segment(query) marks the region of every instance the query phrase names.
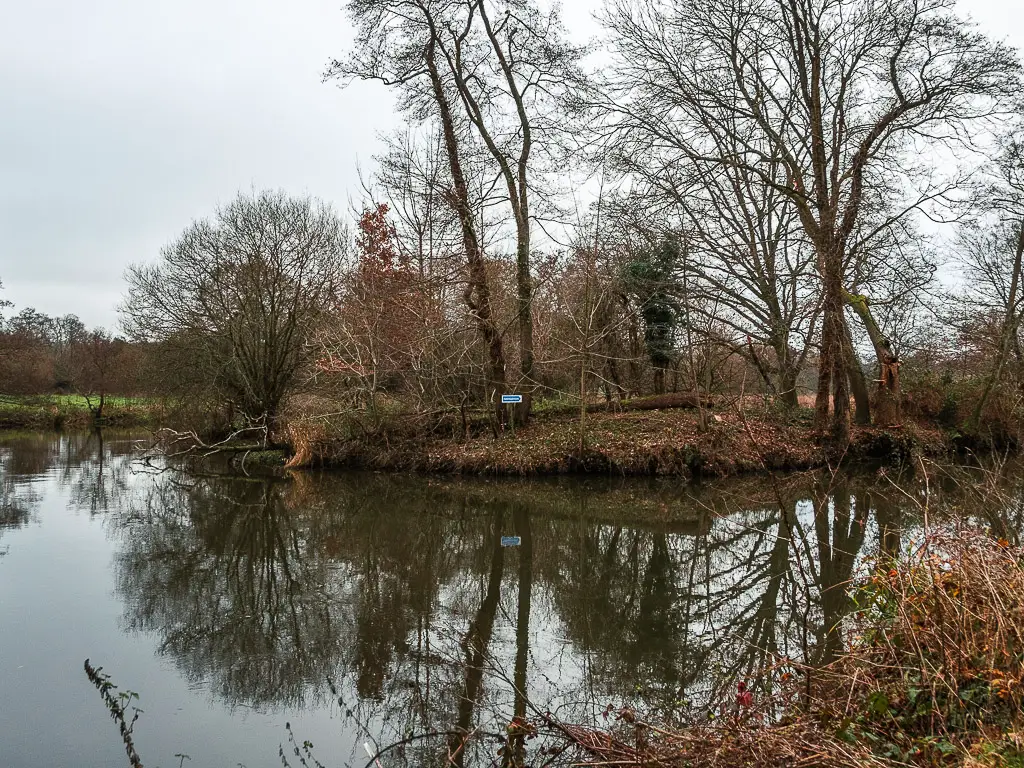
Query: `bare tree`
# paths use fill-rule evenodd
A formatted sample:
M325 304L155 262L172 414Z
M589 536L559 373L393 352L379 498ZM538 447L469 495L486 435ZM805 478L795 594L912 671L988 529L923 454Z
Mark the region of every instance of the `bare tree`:
M715 323L724 326L726 334L717 340L744 358L754 367L767 389L789 407L797 406L797 378L811 348L821 308L814 285L814 251L800 230L796 210L786 194L740 164L699 164L684 156L660 158L653 165L647 153L637 154L629 143L611 147L607 159L618 172L636 181L630 197L622 202L631 209L630 220L650 226L653 218L686 242L686 258L681 260L676 283L687 285L687 295L678 297L694 315L709 307L716 307ZM765 163L765 175L785 184L783 163ZM723 158L737 153L735 145L718 144L717 150ZM711 137L719 142L729 137Z
M459 96L451 82L443 48L445 35L457 15L455 6L446 2L391 0L351 0L348 10L356 25L360 42L346 59L332 62L326 74L330 78L375 80L399 89L403 99L402 106L416 118L436 117L439 122L452 186L445 195L459 222L469 278L462 298L475 321L480 338L488 350L489 370L488 392L496 422L503 420L503 410L497 397L505 388L505 356L502 335L493 317L491 305L491 292L463 155L464 132L452 105Z
M134 367L128 346L123 339L115 338L101 328L87 333L75 344L71 355L76 391L84 397L94 420L98 422L103 418L107 397L114 393L127 394Z
M71 390L76 388L74 359L76 346L81 342L86 341L89 335L83 322L75 314L68 314L63 316L50 318L48 325L48 339L54 363L54 386L59 390Z
M816 423L822 429L829 423L834 442L845 445L849 432L848 370L845 353L844 284L846 258L872 196L886 194L898 199L894 215L905 216L941 194L946 186L912 174L922 145L972 144L976 130L966 126L1000 113L1018 90L1020 65L1012 49L988 40L952 13L953 0L745 0L739 3L722 0L614 0L603 16L616 48L613 72L600 109L608 114L609 140L626 143L625 151L650 154L653 163L680 156L702 166L737 167L791 200L804 236L813 247L821 284L823 318Z
M516 414L524 422L530 413L535 384L532 297L531 252L532 202L536 192L536 149L548 150L564 117L565 95L580 87L584 79L576 63L583 52L566 41L557 6L544 12L531 0L512 0L495 9L485 0L472 0L460 5L461 16L445 26L438 49L444 57L468 119L480 137L504 181L515 225L517 309L522 400Z
M291 198L280 192L243 195L215 212L214 218L196 221L162 251L158 263L133 265L127 272L128 294L121 307L122 323L133 338L158 344L163 371L180 394L205 392L242 416L273 425L284 398L298 389L312 351L306 342L319 316L333 299L347 240L344 225L326 205L308 198Z
M987 218L994 221L989 232L977 238L979 226L975 223L973 235L965 238L961 259L971 283L967 298L982 315L986 310L999 316L999 328L994 361L970 420L975 428L979 427L983 411L1002 373L1012 350L1021 358L1021 344L1019 336L1024 289L1021 285L1024 253L1024 144L1020 135L1012 133L1002 139L1001 153L993 164L990 183L980 190L979 202L987 208Z
M432 96L448 147L461 125L467 127L480 142L505 190L515 230L518 347L523 403L516 412L522 421L528 416L536 383L532 304L531 233L537 194L537 164L548 156L565 114L560 105L583 80L577 64L581 51L566 42L557 9L543 11L529 0L519 0L496 9L483 0L464 2L387 2L365 0L348 5L366 38L350 60L335 64L329 73L377 79L404 86L407 104L422 112L425 97ZM462 137L460 165L468 142ZM456 193L460 186L453 173Z
M446 303L443 295L449 284L459 282L452 270L458 265L452 261L459 243L459 223L444 194L448 187L445 152L441 133L435 122L428 122L422 132L409 128L384 137L385 150L374 157L377 167L365 192L371 200L386 200L395 230L395 241L398 248L415 267L421 280L429 281L439 300Z
M992 232L983 234L976 230L963 240L960 258L972 282L968 302L973 305L972 320L987 315L994 323L996 334L993 345L993 360L980 395L972 412L970 423L976 430L980 425L983 413L993 391L1003 374L1004 368L1014 345L1021 346L1018 334L1021 319L1022 301L1021 272L1024 253L1024 219L1015 224L1005 223Z

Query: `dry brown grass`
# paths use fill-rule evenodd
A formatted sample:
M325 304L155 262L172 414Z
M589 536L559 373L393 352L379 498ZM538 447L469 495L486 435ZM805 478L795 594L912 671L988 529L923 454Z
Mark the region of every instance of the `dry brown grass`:
M755 716L722 720L682 729L667 729L636 720L628 729L620 728L615 732L569 725L556 726L571 765L613 766L643 766L650 768L735 768L742 766L763 766L767 768L891 768L892 764L872 754L866 746L845 742L805 719L783 724L763 725Z
M890 564L884 563L852 593L859 609L851 621L848 652L822 674L815 704L818 711L836 722L848 723L849 735L871 739L921 765L947 765L952 758L972 759L981 746L1024 727L1024 550L980 530L969 529L942 529L928 535L913 552ZM838 688L846 693L845 699L830 693Z
M960 766L967 768L1018 768L1024 765L1024 595L1024 551L977 529L945 529L931 533L910 553L880 566L858 583L852 593L857 608L847 623L847 651L824 670L805 670L813 683L807 688L776 674L772 684L777 693L753 706L735 707L735 715L693 725L672 727L642 722L629 710L620 711L618 724L606 730L568 725L542 718L537 727L546 729L578 765L704 766L833 767Z

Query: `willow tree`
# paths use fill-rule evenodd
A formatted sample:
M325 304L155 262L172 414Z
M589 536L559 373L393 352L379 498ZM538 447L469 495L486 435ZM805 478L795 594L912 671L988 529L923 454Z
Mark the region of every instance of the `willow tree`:
M280 192L262 192L252 195L242 195L207 219L194 221L180 236L163 248L156 263L134 265L127 271L128 293L120 308L124 329L137 340L153 344L161 353L155 357L162 370L157 372L175 394L194 397L201 394L246 418L273 426L284 399L298 388L313 351L308 342L322 315L333 302L347 242L344 225L330 208L309 198L291 198Z
M607 138L631 152L649 157L652 166L681 158L700 166L741 168L760 183L784 195L793 204L802 234L813 247L820 284L822 319L816 423L841 445L849 438L849 397L844 284L847 255L867 209L892 209L896 217L909 216L945 191L937 167L922 168L945 144L970 144L981 131L973 124L1002 113L1019 91L1020 65L1012 48L988 40L955 15L953 0L612 0L602 17L615 47L605 96L597 106L607 118ZM892 207L873 204L872 196L885 196Z

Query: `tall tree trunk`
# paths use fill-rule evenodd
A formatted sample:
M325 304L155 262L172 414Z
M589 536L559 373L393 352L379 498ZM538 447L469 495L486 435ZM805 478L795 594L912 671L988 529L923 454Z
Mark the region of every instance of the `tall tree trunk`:
M532 410L532 402L535 389L534 372L534 353L532 303L532 283L530 271L530 235L528 218L520 224L517 217L517 226L519 230L517 238L517 267L516 271L518 320L520 355L520 370L522 381L520 388L523 399L514 412L518 423L526 423ZM525 187L521 193L522 216L527 218Z
M845 448L849 443L850 427L848 369L846 362L844 339L846 332L843 310L842 267L841 247L830 242L824 250L823 271L824 294L822 339L819 378L818 401L816 405L816 425L820 429L826 421L831 441L836 448ZM831 420L827 420L829 383L831 384L832 406ZM821 402L824 395L825 403Z
M749 359L756 369L764 384L767 395L778 397L778 389L769 369L755 348L751 337L747 334L746 339L746 353L736 350L740 355ZM779 369L781 372L781 361Z
M902 422L902 415L899 370L899 362L893 350L891 341L881 330L871 312L868 298L863 295L854 295L844 290L844 300L854 310L864 325L876 354L880 373L876 395L875 412L875 423L879 426L893 426Z
M516 227L517 246L516 250L517 318L519 333L521 382L519 386L522 402L513 410L516 423L526 423L531 411L535 386L532 302L532 287L530 271L530 226L528 173L530 156L532 149L532 125L527 111L525 99L515 72L516 61L513 53L511 36L504 39L491 23L485 3L475 5L506 83L508 93L515 105L522 141L514 170L505 152L486 125L484 112L468 84L468 78L474 77L473 73L466 74L458 58L451 68L464 105L468 107L468 116L474 125L505 180Z
M488 349L489 373L487 387L487 396L497 423L503 423L504 411L499 398L505 388L506 377L502 336L492 316L489 285L481 247L477 236L472 208L469 201L468 187L462 165L452 112L435 60L435 42L432 37L425 50L425 59L442 126L442 131L453 184L450 202L459 219L464 249L468 266L468 282L463 298L476 322L478 332Z
M782 405L788 409L796 408L799 404L797 389L797 380L800 370L800 365L798 361L793 359L792 351L789 346L788 334L784 333L773 334L772 347L775 353L776 361L776 367L774 372L770 371L770 367L756 353L751 338L747 336L747 345L754 364L769 390Z
M997 356L972 416L972 424L976 430L980 425L982 414L993 389L1000 376L1008 354L1016 336L1020 318L1017 308L1022 259L1024 255L1024 219L1019 226L1017 245L1011 277L1011 281Z
M870 397L866 378L862 367L853 345L850 327L846 325L844 338L845 352L849 369L849 378L855 405L855 411L854 420L857 425L869 425L871 421Z
M790 409L797 408L799 404L797 388L797 381L799 370L793 365L787 361L786 365L779 372L778 396L780 401L786 408Z
M788 409L793 409L799 406L797 387L797 380L800 370L800 358L795 359L789 344L788 334L780 333L775 336L774 345L777 368L777 381L776 390L778 399Z
M848 366L845 360L844 348L841 342L842 336L845 332L845 319L841 309L835 313L835 323L838 327L834 335L841 337L837 355L833 362L833 413L830 429L834 446L844 448L850 443L850 393L848 373Z
M832 364L831 358L832 350L831 346L825 343L825 336L827 323L823 322L822 333L822 341L820 347L818 366L817 388L815 401L814 430L822 434L827 430L830 411Z

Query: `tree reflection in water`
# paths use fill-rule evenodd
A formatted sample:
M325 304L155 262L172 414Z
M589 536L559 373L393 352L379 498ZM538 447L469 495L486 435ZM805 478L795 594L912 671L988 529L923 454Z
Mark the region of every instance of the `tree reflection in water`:
M17 459L22 454L13 450L9 444L0 443L0 539L6 531L19 528L27 524L30 518L32 507L38 503L40 497L20 480L19 475L24 475L24 470L17 467ZM6 549L0 548L0 556L6 553Z
M0 537L6 531L22 527L30 521L33 511L42 501L38 480L53 477L62 485L71 489L71 507L97 513L113 509L127 488L128 463L125 457L132 453L132 444L128 435L118 435L113 439L105 441L99 432L70 434L24 432L0 433Z
M191 682L209 681L212 688L231 703L305 705L307 690L333 671L332 663L340 655L343 639L334 622L346 595L332 592L328 584L328 565L305 517L289 506L287 483L240 479L201 479L184 482L168 475L155 482L144 497L137 517L124 536L125 546L118 558L118 586L125 600L130 629L156 632L160 638L159 651L174 659Z
M510 718L550 708L566 719L591 719L605 703L631 701L657 716L701 716L730 700L736 685L781 657L825 662L840 649L836 628L848 607L846 586L865 554L898 551L907 526L906 497L887 480L808 475L790 479L775 491L759 480L699 489L666 484L457 482L364 474L298 475L288 481L231 477L184 478L168 474L149 480L123 517L117 581L130 629L156 634L161 650L189 677L234 705L295 708L323 702L333 681L346 725L382 746L428 730L448 734L431 742L412 742L403 751L408 764L475 765L483 750L493 757ZM521 736L505 744L506 765L525 748ZM501 535L520 535L520 547L502 548ZM495 741L462 739L470 732L496 734Z
M776 485L758 477L701 487L677 483L566 478L555 482L462 480L349 473L272 478L135 474L130 435L80 434L0 436L0 552L18 545L15 530L43 516L42 479L59 483L65 494L58 504L99 519L115 541L117 592L124 606L124 627L148 635L188 680L230 705L292 711L341 703L342 725L355 740L384 746L425 731L442 734L388 753L413 765L490 765L500 747L509 766L529 747L519 733L505 734L509 719L551 709L564 719L590 721L609 703L637 705L654 717L700 717L734 700L735 685L781 657L824 663L840 651L838 626L849 607L846 584L871 555L906 549L921 529L920 507L927 503L932 525L952 515L979 517L999 535L1017 541L1024 519L1024 494L1020 467L933 468L927 500L923 481L840 474L796 475ZM501 547L502 535L519 535L520 546Z

